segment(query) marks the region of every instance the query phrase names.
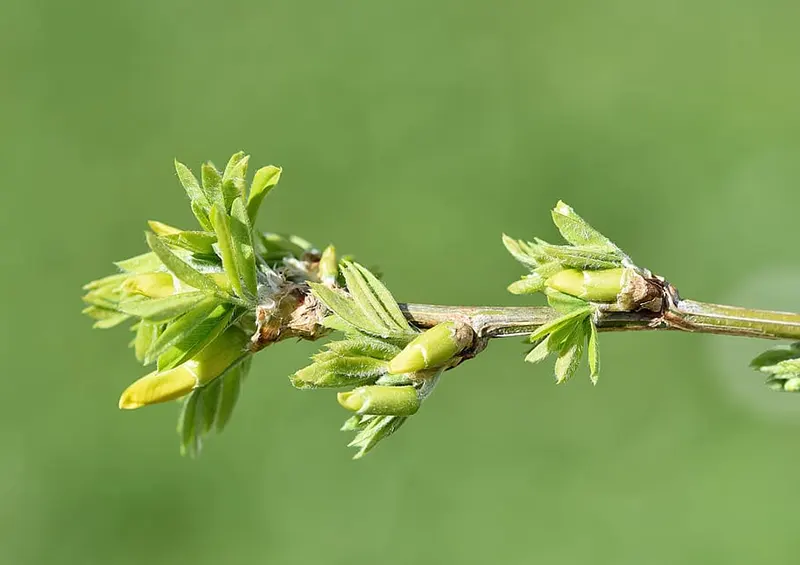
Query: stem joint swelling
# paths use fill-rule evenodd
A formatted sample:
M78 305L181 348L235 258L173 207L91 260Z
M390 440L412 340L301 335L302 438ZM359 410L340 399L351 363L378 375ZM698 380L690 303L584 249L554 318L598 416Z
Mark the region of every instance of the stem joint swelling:
M198 179L185 165L175 162L177 177L186 192L198 226L188 230L153 221L145 238L150 251L116 263L118 272L86 284L85 311L100 329L131 322L135 337L131 343L137 360L154 368L122 392L119 408L132 409L181 398L178 430L183 454L196 455L212 430L222 431L230 420L255 354L289 337L312 341L330 337L309 364L289 377L297 389L344 388L335 398L351 414L341 429L355 435L349 444L360 458L399 429L423 408L444 372L481 353L492 339L524 336L530 344L525 360L534 364L554 355L554 371L557 383L571 379L586 354L592 383L599 377L598 333L618 331L668 330L796 340L797 344L770 349L755 359L751 366L764 374L770 389L791 392L800 391L800 314L755 310L682 299L673 284L635 263L626 253L560 201L550 213L565 244L553 244L536 237L531 241L502 237L506 249L527 271L507 288L515 295L542 294L548 306L485 307L397 303L385 284L369 269L349 259L338 259L334 246L319 250L303 238L255 230L253 224L266 195L277 185L283 170L274 166L262 167L246 182L249 158L242 151L233 155L222 171L203 163Z

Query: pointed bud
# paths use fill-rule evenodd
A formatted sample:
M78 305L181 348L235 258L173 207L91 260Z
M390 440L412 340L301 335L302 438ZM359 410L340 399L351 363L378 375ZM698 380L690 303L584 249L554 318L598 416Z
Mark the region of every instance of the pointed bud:
M376 386L359 387L351 391L338 393L337 400L341 406L360 415L381 415L410 416L417 412L420 402L416 389L412 386Z
M335 285L338 274L338 261L337 261L335 248L333 245L329 245L322 253L319 263L319 276L322 284L332 288Z
M122 290L129 295L137 294L152 298L162 298L176 294L175 282L171 274L167 273L147 273L143 274L131 276L122 284Z
M625 268L615 268L613 269L579 271L575 269L566 269L548 278L546 282L547 287L569 295L593 302L615 302L625 283Z
M247 334L236 327L231 327L206 347L195 357L175 368L161 372L153 372L131 384L122 394L118 406L123 409L133 409L148 405L174 400L187 394L195 387L204 385L218 377L240 359L244 351L244 347L248 340Z
M464 324L455 322L444 322L428 330L417 337L412 341L396 356L390 361L388 371L391 374L411 373L430 368L442 366L449 362L454 356L473 343L474 333L470 327Z

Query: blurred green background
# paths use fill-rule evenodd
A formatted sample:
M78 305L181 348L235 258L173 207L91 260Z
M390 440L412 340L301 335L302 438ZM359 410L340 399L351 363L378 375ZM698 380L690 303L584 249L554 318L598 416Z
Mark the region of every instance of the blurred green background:
M351 462L339 426L346 416L330 393L293 391L285 378L315 350L314 344L282 344L259 355L231 425L195 462L178 456L174 404L124 414L116 408L119 392L143 372L127 349L126 331L97 332L80 314L80 284L110 272L112 261L143 251L145 219L192 226L187 202L171 168L173 156L196 168L204 158L223 163L237 149L253 153L252 164L282 164L284 180L262 210L261 228L295 232L380 266L399 300L453 304L526 304L503 289L523 271L503 250L499 235L556 237L547 210L562 197L645 266L665 275L691 298L798 310L797 211L800 206L800 43L798 2L633 1L515 2L255 2L2 0L0 23L0 205L3 391L0 418L0 564L361 563L633 564L794 562L800 555L796 521L800 500L793 476L800 465L800 398L770 394L746 364L762 345L732 338L657 334L605 335L601 340L604 370L596 389L583 377L555 387L549 366L526 366L518 340L503 341L448 376L412 423L361 462Z

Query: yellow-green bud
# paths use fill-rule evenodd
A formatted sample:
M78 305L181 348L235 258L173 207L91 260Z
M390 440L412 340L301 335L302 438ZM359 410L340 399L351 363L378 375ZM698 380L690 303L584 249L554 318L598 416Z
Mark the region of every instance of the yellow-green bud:
M133 409L148 405L177 399L187 394L195 387L205 385L219 376L241 357L248 339L247 334L239 329L231 327L205 348L195 357L175 368L161 372L153 372L141 378L132 384L122 393L119 403L120 409Z
M573 269L568 269L561 271L547 279L546 286L557 291L592 302L615 302L625 284L626 269L622 268L580 271Z
M464 324L453 322L445 322L435 326L418 336L412 341L396 356L390 362L388 368L389 374L397 374L417 372L425 369L443 366L456 355L472 343L474 334L471 328Z
M319 276L322 283L330 288L335 285L338 274L338 261L337 261L335 248L333 245L329 245L322 253L319 263Z
M143 273L145 274L134 275L128 278L122 285L122 290L129 295L136 294L142 295L151 298L164 298L176 293L175 282L171 274L167 273Z
M382 386L377 385L360 387L350 391L338 393L337 400L341 406L360 415L377 415L410 416L417 412L420 405L420 400L416 390L413 386Z

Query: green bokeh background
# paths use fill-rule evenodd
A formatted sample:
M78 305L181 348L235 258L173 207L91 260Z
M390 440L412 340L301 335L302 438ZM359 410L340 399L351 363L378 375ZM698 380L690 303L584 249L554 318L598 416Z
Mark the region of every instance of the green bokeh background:
M221 164L237 149L247 149L255 164L281 164L285 177L262 210L261 228L299 233L380 266L398 299L449 304L526 304L531 300L505 294L505 285L523 272L500 245L500 233L556 238L546 210L562 197L626 249L640 263L668 276L688 297L800 310L797 230L800 205L799 3L788 1L425 2L117 1L3 0L0 10L0 205L3 389L0 416L0 564L431 563L574 564L789 563L800 557L797 532L800 398L769 394L745 364L760 345L733 338L655 334L605 335L601 341L604 369L596 389L584 378L555 387L549 366L526 366L518 340L497 343L445 379L414 421L361 462L351 462L339 425L346 415L328 392L295 392L285 378L315 350L313 344L283 344L259 355L231 425L195 462L178 456L174 404L124 414L115 407L119 392L142 372L126 347L126 331L96 332L80 314L80 284L110 271L111 261L141 252L146 219L190 226L191 216L170 164L173 155L195 167L205 158Z

